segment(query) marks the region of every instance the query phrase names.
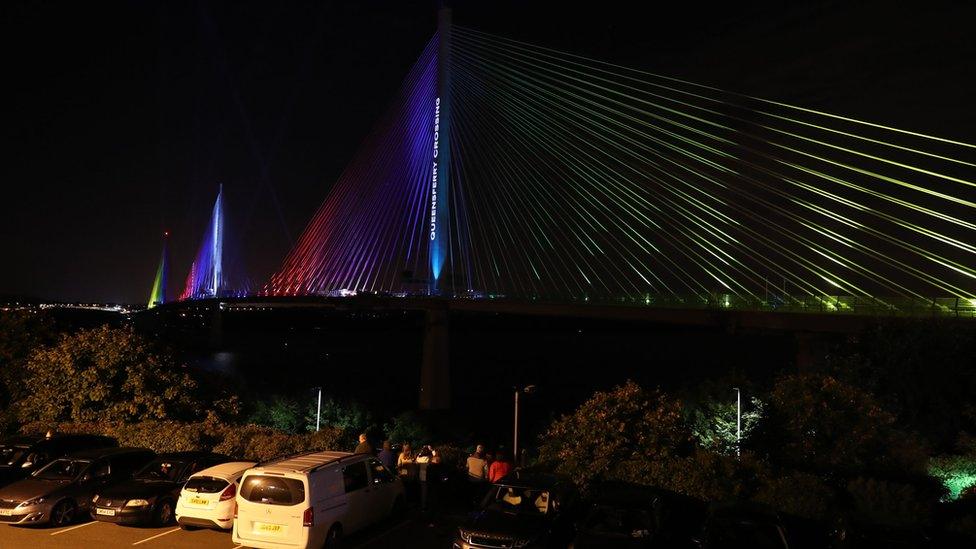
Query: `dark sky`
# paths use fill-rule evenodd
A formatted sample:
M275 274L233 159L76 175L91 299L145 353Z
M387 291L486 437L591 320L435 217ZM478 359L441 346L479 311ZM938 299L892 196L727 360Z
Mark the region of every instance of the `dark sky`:
M435 28L437 2L166 2L3 2L0 13L4 81L2 189L0 224L0 292L56 299L143 303L148 296L164 229L172 231L171 294L182 284L220 182L224 184L230 224L246 271L259 286L277 266L396 89ZM976 40L972 29L976 8L927 2L916 8L897 7L888 2L834 2L804 5L786 1L710 8L704 2L633 10L625 3L593 2L589 8L572 8L570 2L454 2L458 24L750 94L976 143Z

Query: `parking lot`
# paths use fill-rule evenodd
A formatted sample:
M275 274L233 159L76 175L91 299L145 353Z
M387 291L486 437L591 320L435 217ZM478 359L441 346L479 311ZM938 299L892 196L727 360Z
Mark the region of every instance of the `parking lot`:
M119 548L200 548L233 549L243 547L232 542L230 533L207 530L184 531L175 526L156 528L127 527L101 522L84 522L63 528L35 528L0 525L0 549L31 549L96 547L100 549ZM432 523L419 517L411 517L400 521L380 524L345 540L344 547L350 549L378 549L395 545L408 548L449 547L456 522L439 519L437 523Z

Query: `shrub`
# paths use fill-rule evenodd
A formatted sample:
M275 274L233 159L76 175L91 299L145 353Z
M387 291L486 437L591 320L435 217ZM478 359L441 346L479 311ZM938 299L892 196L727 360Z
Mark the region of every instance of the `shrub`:
M328 449L337 450L346 449L342 441L349 436L344 431L330 427L315 433L291 434L256 425L232 425L219 422L212 416L201 422L147 421L134 423L108 422L81 422L54 424L46 422L37 422L22 426L22 433L36 433L51 430L58 433L80 433L101 434L116 438L122 446L146 447L158 452L190 451L195 450L216 452L233 457L248 458L259 461L303 451Z
M908 484L870 478L859 477L848 482L846 487L853 516L856 520L867 523L897 526L921 526L927 523L933 511L931 503L920 497L915 487Z
M170 355L158 351L130 328L119 329L102 327L62 336L55 346L39 348L32 353L26 365L26 393L19 408L20 419L27 424L38 420L52 422L129 421L170 419L193 416L200 407L193 394L196 384L183 367L178 365Z
M420 445L430 442L432 438L431 432L428 426L414 412L404 412L394 418L384 426L384 432L388 440L395 444L410 443L415 449L419 449Z
M824 520L830 518L829 513L834 497L834 491L818 477L812 474L794 471L767 478L753 499L785 513L799 517L815 520Z

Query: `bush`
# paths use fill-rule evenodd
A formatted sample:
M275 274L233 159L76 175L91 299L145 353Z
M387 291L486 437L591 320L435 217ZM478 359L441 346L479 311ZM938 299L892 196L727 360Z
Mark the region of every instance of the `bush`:
M58 433L80 433L101 434L116 438L122 446L146 447L158 452L193 451L211 451L237 458L246 458L261 461L284 455L311 450L346 450L343 441L349 434L337 428L326 428L317 433L291 434L256 425L233 425L220 422L212 416L201 422L147 421L134 423L106 422L82 422L53 424L45 422L36 422L22 427L23 433L36 433L51 430Z
M784 513L813 520L824 520L830 518L830 512L834 498L834 491L816 475L800 472L787 472L781 475L767 478L753 499L758 502L765 504Z
M26 393L19 407L19 415L23 422L43 421L50 422L132 421L170 419L194 416L201 405L194 397L195 382L170 355L158 351L130 328L117 329L102 327L62 336L55 346L39 348L32 353L26 365Z
M704 501L721 501L746 499L754 493L765 474L765 465L746 452L739 459L702 449L696 449L690 456L673 456L657 459L638 458L625 461L609 470L604 477L611 480L621 480L665 489Z
M920 497L915 487L907 484L877 479L859 477L847 482L847 495L850 500L852 514L855 520L866 523L905 527L922 526L928 523L933 511L932 503Z
M414 449L419 449L420 445L428 443L432 440L431 432L427 424L423 421L414 412L404 412L394 418L384 426L384 431L387 440L390 440L394 444L398 444L409 443Z

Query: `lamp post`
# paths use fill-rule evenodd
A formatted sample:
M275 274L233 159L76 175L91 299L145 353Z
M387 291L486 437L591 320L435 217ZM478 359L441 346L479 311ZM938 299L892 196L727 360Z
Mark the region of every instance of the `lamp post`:
M322 387L316 387L315 390L317 390L318 395L317 398L317 405L316 426L316 431L317 433L320 429L321 403L322 397Z
M741 393L740 389L736 387L734 389L737 395L736 412L737 410L737 457L740 457L741 453Z
M531 394L536 389L535 385L528 385L524 387L516 387L514 394L514 430L513 453L513 462L517 464L518 462L518 442L519 420L519 397L520 393Z

